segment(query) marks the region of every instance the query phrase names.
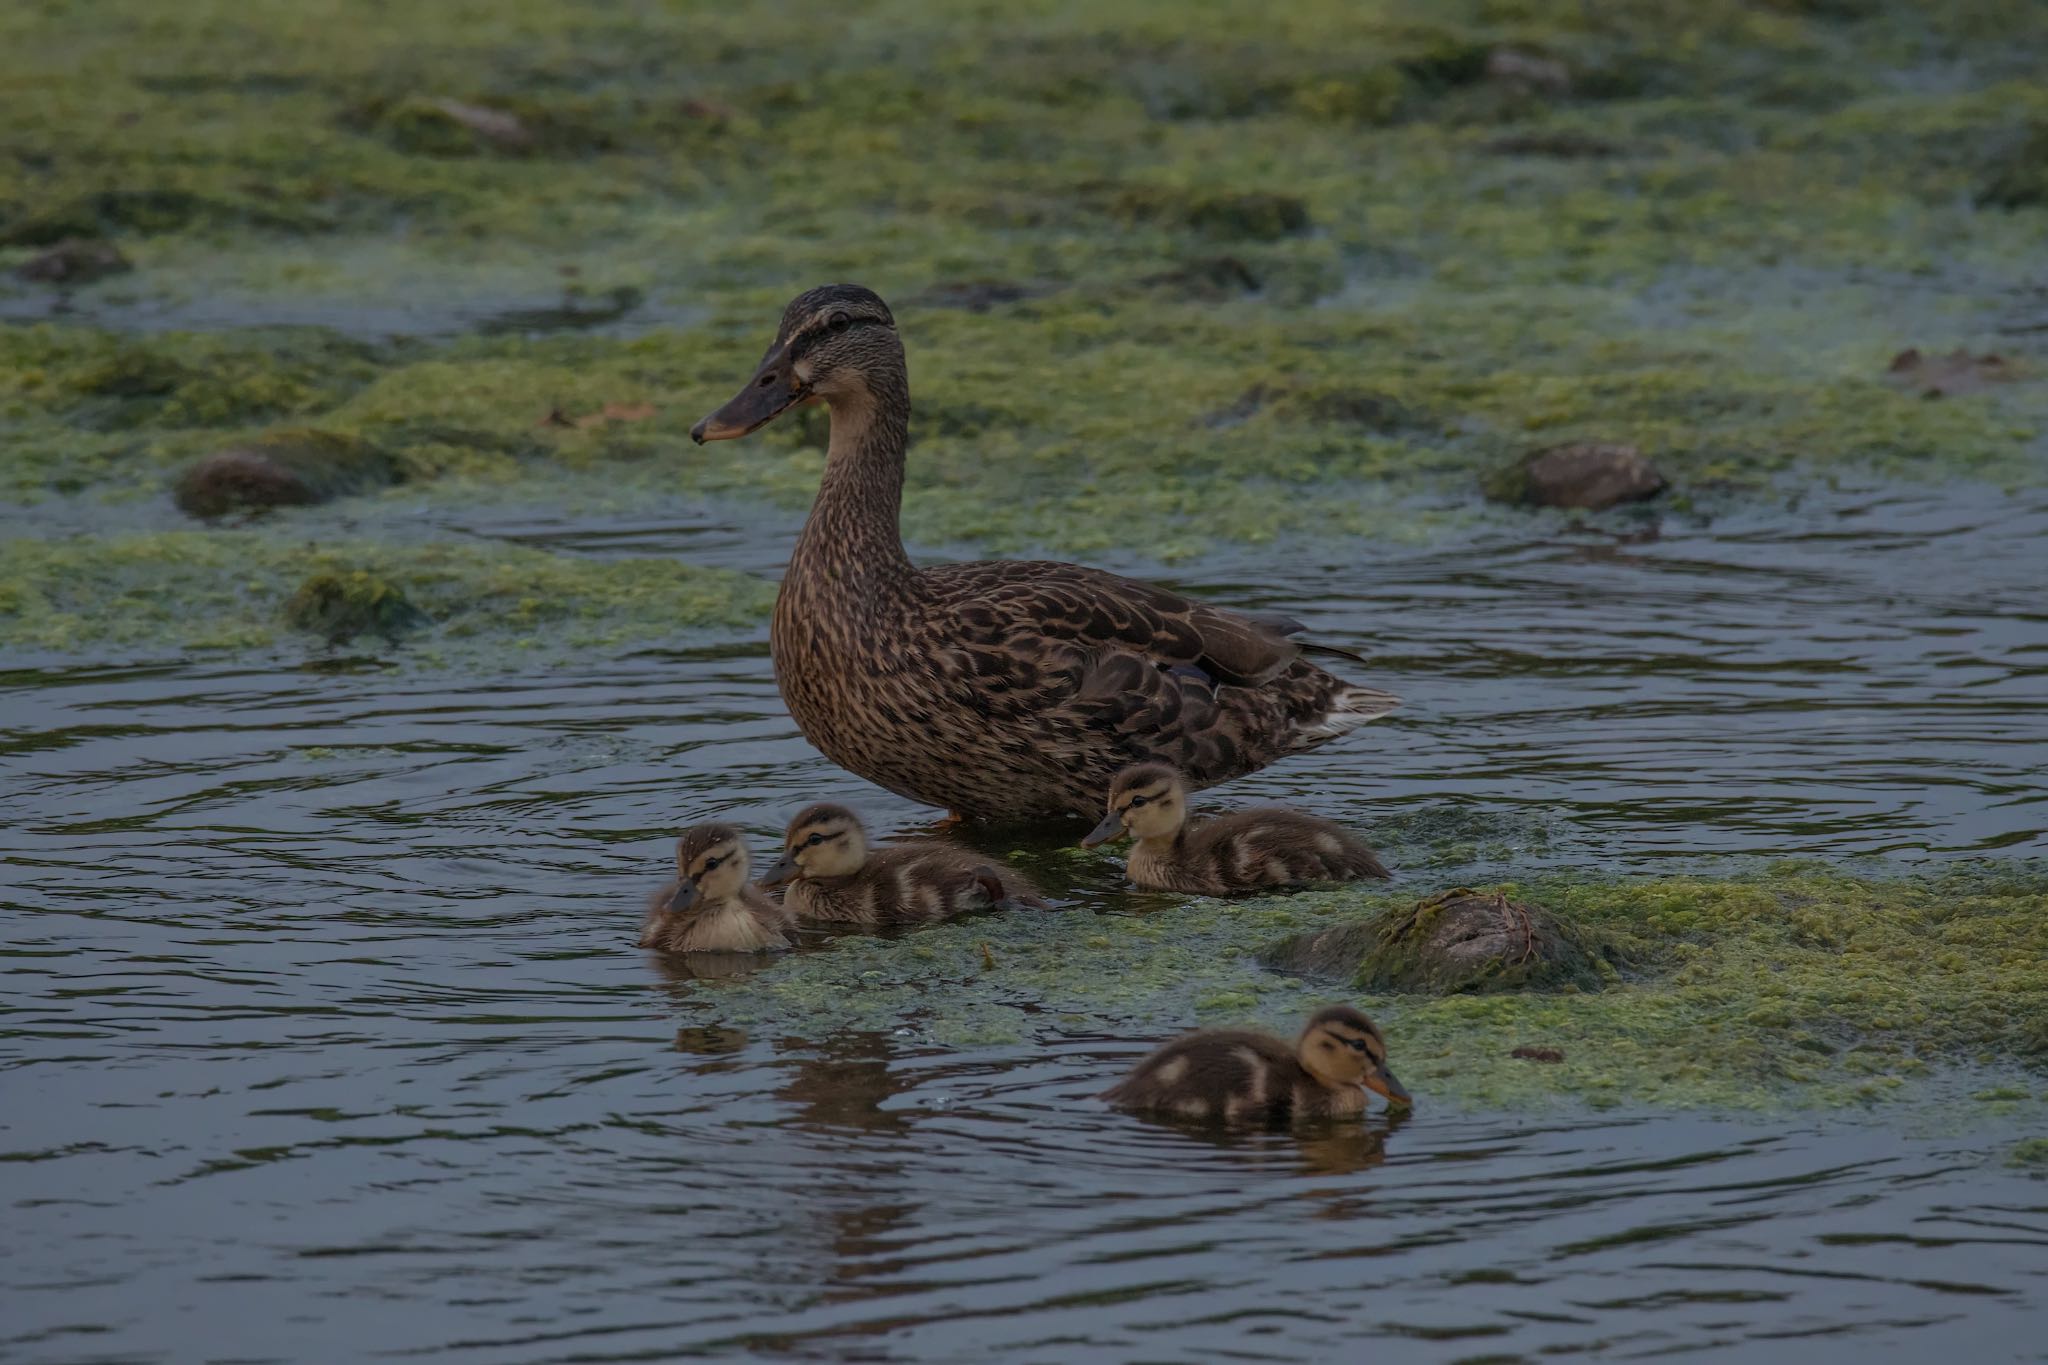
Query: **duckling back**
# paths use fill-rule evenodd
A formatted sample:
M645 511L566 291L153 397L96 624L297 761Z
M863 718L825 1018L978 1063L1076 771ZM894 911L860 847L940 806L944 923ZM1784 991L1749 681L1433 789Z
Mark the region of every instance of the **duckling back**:
M1292 1118L1362 1110L1363 1095L1331 1092L1307 1075L1287 1041L1254 1031L1213 1030L1191 1034L1166 1044L1147 1056L1125 1079L1101 1094L1103 1099L1120 1107L1164 1114L1183 1119L1229 1123L1279 1123Z
M1311 884L1388 878L1390 873L1364 839L1326 819L1275 806L1238 812L1195 823L1170 849L1154 849L1142 843L1134 848L1128 870L1134 882L1157 889L1216 895Z
M967 911L1024 906L1043 908L1045 903L1029 880L1012 869L959 847L934 840L893 845L873 851L857 871L838 877L806 877L793 883L785 896L790 907L800 918L870 926L935 922Z

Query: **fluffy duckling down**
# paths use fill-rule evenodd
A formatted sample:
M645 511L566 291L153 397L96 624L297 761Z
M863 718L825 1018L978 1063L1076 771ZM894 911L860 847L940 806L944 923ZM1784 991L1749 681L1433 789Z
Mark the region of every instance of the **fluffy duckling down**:
M821 802L799 813L786 828L783 856L761 879L764 886L786 885L785 905L804 920L871 926L928 922L979 909L1047 906L1034 885L1020 873L962 847L939 840L920 840L874 848L860 819L845 806Z
M1142 1060L1127 1077L1100 1097L1120 1107L1204 1122L1269 1124L1363 1113L1368 1091L1384 1096L1390 1104L1407 1108L1413 1101L1388 1067L1385 1040L1370 1018L1350 1006L1336 1004L1314 1014L1294 1044L1272 1034L1243 1030L1204 1030L1166 1043Z
M1190 822L1187 809L1189 787L1186 778L1170 765L1146 762L1118 772L1108 793L1106 818L1082 841L1088 848L1128 834L1135 841L1126 866L1131 882L1149 889L1205 895L1223 895L1313 884L1387 878L1391 875L1365 840L1326 819L1282 807L1262 807Z
M679 838L676 852L677 878L660 888L649 900L638 941L639 947L672 953L705 952L767 952L787 949L795 921L789 911L749 884L750 856L740 832L734 826L713 823L692 827Z

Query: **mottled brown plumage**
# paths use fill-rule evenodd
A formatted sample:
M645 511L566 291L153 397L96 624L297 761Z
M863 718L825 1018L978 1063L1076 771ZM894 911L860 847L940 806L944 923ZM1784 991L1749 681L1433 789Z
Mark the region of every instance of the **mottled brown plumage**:
M1082 842L1088 847L1128 834L1136 840L1126 865L1129 878L1143 888L1203 895L1224 895L1320 883L1389 878L1390 874L1364 839L1326 819L1282 807L1261 807L1193 821L1187 815L1188 782L1168 764L1138 764L1119 773L1110 786L1105 819Z
M1221 609L1098 570L1057 562L1005 561L913 567L901 544L899 516L910 407L904 352L887 305L864 287L832 284L793 300L752 382L692 432L699 441L743 436L795 405L819 399L831 405L831 442L818 497L791 559L772 619L771 651L784 700L804 735L833 761L901 795L973 818L1030 818L1092 813L1114 772L1137 761L1170 760L1203 787L1318 746L1392 709L1392 695L1346 682L1308 662L1307 653L1343 653L1291 639L1303 626L1285 617Z
M1265 1124L1363 1113L1367 1089L1386 1097L1390 1104L1409 1105L1412 1100L1387 1067L1385 1041L1372 1021L1356 1009L1340 1005L1325 1008L1310 1018L1295 1044L1266 1033L1237 1030L1206 1030L1183 1036L1156 1049L1101 1097L1118 1106L1204 1122Z
M765 952L786 949L795 923L791 913L748 884L749 856L740 832L727 824L705 824L686 831L677 842L677 877L650 896L638 942L639 947L673 953L710 952Z
M1027 878L1013 869L957 845L940 840L920 840L871 849L863 823L845 806L821 802L799 813L787 826L783 856L763 878L763 885L787 885L785 904L801 919L871 926L935 921L966 911L994 908L1046 908L1046 902Z

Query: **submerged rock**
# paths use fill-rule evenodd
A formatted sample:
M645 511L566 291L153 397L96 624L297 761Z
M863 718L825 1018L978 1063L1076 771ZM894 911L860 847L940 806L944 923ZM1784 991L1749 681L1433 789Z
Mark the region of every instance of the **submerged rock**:
M284 605L282 615L291 628L321 636L331 644L341 644L363 634L376 634L391 639L428 623L427 615L412 603L398 586L367 572L360 570L345 572L319 572L306 579Z
M1483 480L1484 493L1494 501L1527 505L1598 510L1624 502L1648 499L1668 486L1664 477L1633 445L1581 441L1535 451Z
M18 278L33 282L67 285L80 285L132 270L132 264L122 252L110 242L84 237L67 237L18 267L14 272Z
M203 458L185 470L174 486L174 501L190 515L211 518L242 511L317 504L339 497L388 486L400 480L398 465L380 449L353 438L312 430L294 430L272 433Z
M1445 994L1556 989L1599 990L1606 984L1599 963L1608 954L1587 934L1538 907L1510 900L1505 895L1458 888L1437 894L1413 906L1287 940L1260 953L1260 961L1277 969L1352 981L1361 989Z

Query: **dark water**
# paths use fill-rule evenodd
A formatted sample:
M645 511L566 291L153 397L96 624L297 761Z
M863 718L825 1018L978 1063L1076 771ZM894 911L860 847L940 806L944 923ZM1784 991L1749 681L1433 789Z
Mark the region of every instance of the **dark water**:
M1089 1099L1146 1041L1117 1020L1044 1020L1032 1045L940 1051L914 1029L835 1033L795 1016L743 1032L724 1026L716 986L678 980L626 945L676 824L722 812L767 835L802 801L846 795L887 828L928 816L828 768L792 734L756 640L479 679L420 671L30 662L0 676L5 1015L0 1021L0 1359L35 1361L434 1357L502 1361L660 1359L703 1350L774 1359L1054 1361L1722 1357L1817 1360L2048 1360L2048 1183L2001 1164L2019 1129L1976 1114L1936 1124L1906 1107L1845 1118L1471 1112L1427 1100L1407 1122L1213 1141L1107 1112ZM1396 862L1441 879L1547 866L1666 870L1689 861L1793 855L1915 863L2048 849L2048 497L1970 490L1838 492L1624 544L1607 535L1495 530L1411 550L1343 547L1218 560L1179 577L1224 601L1285 606L1371 653L1410 706L1357 741L1244 782L1232 794L1291 798L1376 830ZM758 569L782 549L682 510L641 524L571 525L496 515L467 528L609 554L674 552ZM1113 877L1083 873L1075 899L1113 908Z

